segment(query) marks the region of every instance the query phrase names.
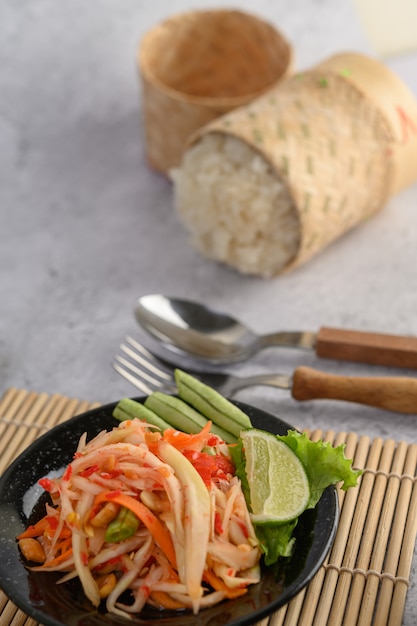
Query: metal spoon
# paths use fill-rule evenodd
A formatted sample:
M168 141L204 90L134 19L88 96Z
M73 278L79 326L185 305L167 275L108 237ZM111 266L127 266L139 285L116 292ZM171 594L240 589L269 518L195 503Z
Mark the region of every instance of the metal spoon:
M245 360L267 346L275 346L313 350L319 357L406 368L417 368L417 338L323 327L316 333L304 331L286 332L278 332L261 336L256 334L239 321L225 314L200 304L187 300L167 297L160 294L151 294L138 298L134 311L137 321L150 335L162 342L164 346L182 355L190 355L212 363L229 363Z

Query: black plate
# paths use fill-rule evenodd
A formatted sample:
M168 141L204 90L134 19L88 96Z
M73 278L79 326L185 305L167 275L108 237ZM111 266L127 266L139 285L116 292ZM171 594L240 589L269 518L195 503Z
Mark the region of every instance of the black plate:
M264 568L261 582L250 587L248 593L238 599L226 601L215 607L202 610L198 616L188 613L158 612L148 607L137 617L130 621L92 608L76 582L55 585L54 581L61 575L52 573L35 573L27 570L22 563L15 538L27 525L29 517L41 517L39 501L43 492L36 482L47 474L59 471L70 462L80 436L87 430L90 439L101 430L111 428L118 424L111 414L115 404L110 404L75 417L51 430L37 440L17 458L0 479L0 586L16 605L26 613L46 626L125 626L129 624L148 624L152 622L169 626L243 626L260 620L287 603L311 580L326 556L334 538L338 517L338 503L336 489L331 487L326 490L316 508L303 514L296 528L296 549L288 563L278 568ZM279 434L285 434L291 426L269 414L243 403L235 402L249 415L254 426Z

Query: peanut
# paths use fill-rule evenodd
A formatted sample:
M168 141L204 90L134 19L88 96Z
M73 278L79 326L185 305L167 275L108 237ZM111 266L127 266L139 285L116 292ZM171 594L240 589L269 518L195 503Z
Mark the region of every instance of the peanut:
M111 472L115 469L116 461L116 457L112 454L107 457L102 466L101 470L105 472Z
M112 502L107 502L90 521L91 525L96 528L104 528L108 526L108 524L116 518L120 507L116 504Z
M111 574L104 575L97 578L96 580L97 586L98 584L100 598L106 598L111 592L115 588L117 580L114 573L109 573Z
M20 550L22 554L26 560L38 563L44 563L46 559L45 553L40 543L34 538L22 538L18 543Z
M152 511L157 513L169 510L169 503L165 493L163 491L158 495L154 492L143 490L140 495L141 502L146 506Z

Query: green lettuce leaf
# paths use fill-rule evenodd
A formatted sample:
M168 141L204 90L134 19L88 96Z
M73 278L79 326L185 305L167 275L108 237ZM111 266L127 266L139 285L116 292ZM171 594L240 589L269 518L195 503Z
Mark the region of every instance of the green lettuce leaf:
M255 526L257 538L264 556L264 561L267 566L275 564L280 557L289 557L291 556L295 540L293 533L298 521L298 517L292 521L280 524L263 524Z
M314 442L305 434L291 429L285 436L277 436L277 438L287 444L297 456L302 463L306 471L310 486L310 499L306 508L314 508L326 488L331 485L341 482L341 489L346 490L357 485L357 481L362 471L352 469L352 460L345 458L345 444L334 447L328 442L321 440Z
M352 460L346 458L344 444L334 448L329 442L319 441L311 441L307 435L291 429L286 435L276 437L290 447L302 463L306 471L310 488L310 498L305 509L314 508L321 497L325 489L331 485L341 483L341 488L346 490L357 485L358 477L362 474L361 470L352 470ZM280 557L287 557L291 556L294 544L293 532L298 522L298 518L285 523L266 523L255 525L255 531L264 555L265 565L271 565L277 562ZM235 446L229 447L236 470L236 474L241 481L243 492L250 511L250 494L249 485L245 469L245 456L242 442L240 438Z

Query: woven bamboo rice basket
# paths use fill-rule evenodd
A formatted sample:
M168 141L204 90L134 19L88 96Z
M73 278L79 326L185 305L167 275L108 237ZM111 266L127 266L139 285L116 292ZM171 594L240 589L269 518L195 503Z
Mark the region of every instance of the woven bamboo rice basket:
M159 24L148 32L141 41L138 51L138 64L142 87L143 117L148 161L156 169L165 173L171 168L179 164L188 139L194 132L214 119L235 108L249 103L271 88L291 72L293 60L293 48L281 33L270 24L255 16L238 10L200 10L176 15Z
M309 70L289 77L252 102L213 121L194 135L190 142L190 146L209 133L220 133L238 138L267 161L276 175L286 186L298 218L300 235L298 248L284 270L299 265L320 251L348 230L367 219L382 208L388 199L417 179L417 102L413 94L397 75L376 59L357 53L340 53L326 60Z

